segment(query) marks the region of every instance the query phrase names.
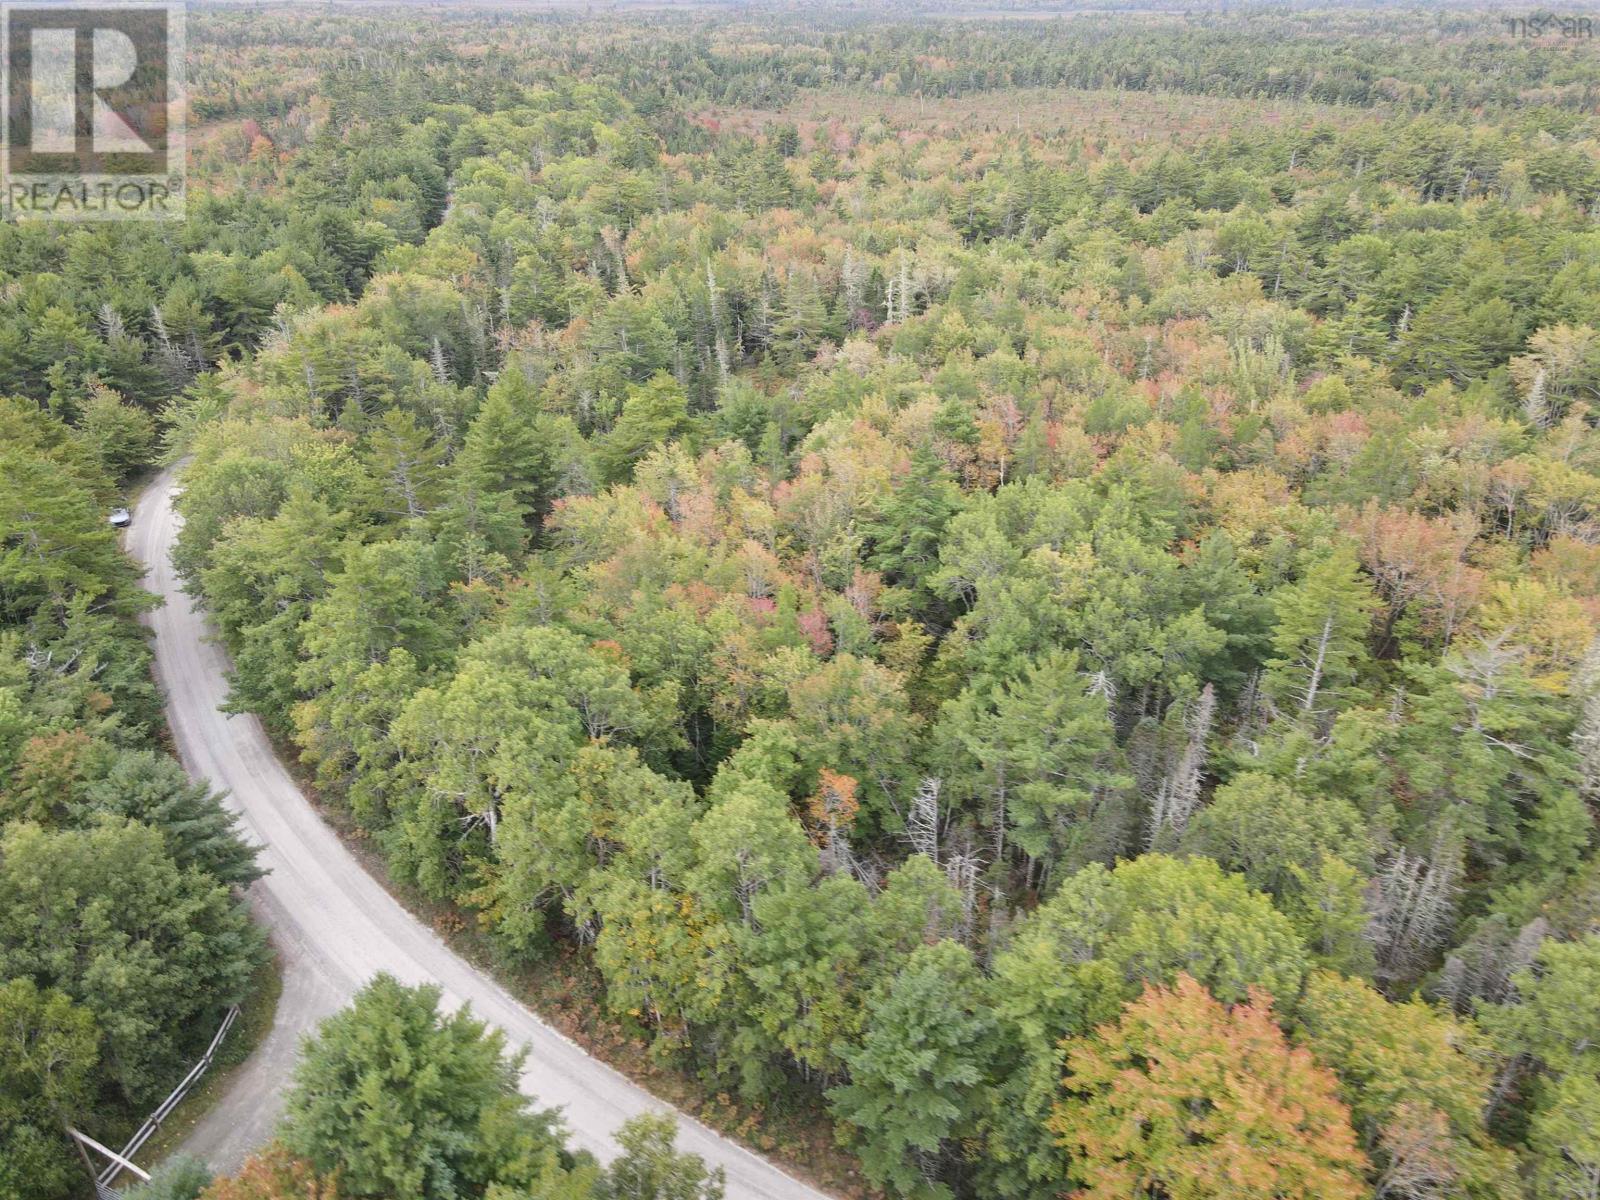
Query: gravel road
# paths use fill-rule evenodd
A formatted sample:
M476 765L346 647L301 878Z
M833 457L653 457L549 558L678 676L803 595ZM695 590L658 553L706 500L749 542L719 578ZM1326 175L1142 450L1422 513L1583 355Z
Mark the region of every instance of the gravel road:
M153 631L157 678L166 695L166 713L180 757L191 775L227 792L247 836L262 847L258 861L270 872L249 890L255 915L269 927L283 965L283 992L273 1029L180 1149L207 1159L217 1170L230 1170L270 1136L302 1038L324 1017L342 1006L373 974L385 971L408 983L436 982L451 1007L468 1002L475 1014L504 1030L510 1043L530 1047L521 1089L540 1105L561 1107L573 1144L607 1161L617 1152L612 1134L629 1116L669 1107L547 1026L486 975L459 958L368 875L305 799L279 760L256 717L219 711L227 694L225 650L210 640L206 618L181 590L169 557L181 521L171 508L174 472L168 469L144 492L125 540L129 550L147 568L146 585L166 602L147 619ZM739 1200L820 1200L822 1193L680 1113L679 1146L726 1170L729 1197Z

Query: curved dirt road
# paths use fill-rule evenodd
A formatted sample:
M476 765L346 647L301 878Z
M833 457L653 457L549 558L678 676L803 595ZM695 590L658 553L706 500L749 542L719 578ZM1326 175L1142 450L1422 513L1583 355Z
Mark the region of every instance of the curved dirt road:
M475 1014L504 1030L510 1044L530 1047L521 1088L541 1106L560 1106L573 1143L607 1161L617 1152L611 1135L628 1116L668 1107L551 1029L486 976L458 957L366 873L298 791L254 716L224 714L226 653L209 639L209 626L181 589L169 557L180 522L170 507L174 472L168 469L146 489L127 537L128 550L147 567L146 585L166 602L150 616L158 680L165 692L167 717L182 761L191 775L227 792L248 837L263 846L258 861L270 872L249 890L254 910L270 929L283 963L283 994L272 1031L181 1148L229 1171L270 1136L301 1039L323 1017L340 1007L376 972L386 971L407 983L437 982L451 1007L468 1002ZM679 1146L726 1170L729 1196L743 1200L821 1200L825 1194L793 1178L756 1155L679 1114Z

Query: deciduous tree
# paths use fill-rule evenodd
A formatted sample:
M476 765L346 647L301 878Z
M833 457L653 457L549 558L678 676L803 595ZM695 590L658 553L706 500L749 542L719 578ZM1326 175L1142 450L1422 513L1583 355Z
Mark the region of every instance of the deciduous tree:
M1273 1021L1270 998L1258 991L1230 1009L1217 1002L1190 976L1181 973L1171 989L1152 986L1127 1006L1119 1019L1068 1045L1063 1097L1057 1101L1047 1126L1069 1153L1066 1184L1078 1200L1117 1200L1140 1193L1181 1200L1356 1200L1367 1193L1361 1174L1366 1166L1332 1076L1303 1049L1290 1047Z

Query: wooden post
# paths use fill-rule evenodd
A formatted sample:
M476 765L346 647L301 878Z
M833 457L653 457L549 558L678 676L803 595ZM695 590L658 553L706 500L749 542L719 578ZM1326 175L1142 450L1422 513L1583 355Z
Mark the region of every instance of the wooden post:
M132 1162L68 1125L67 1132L80 1143L94 1149L120 1167L135 1175L142 1181L149 1182L150 1175Z

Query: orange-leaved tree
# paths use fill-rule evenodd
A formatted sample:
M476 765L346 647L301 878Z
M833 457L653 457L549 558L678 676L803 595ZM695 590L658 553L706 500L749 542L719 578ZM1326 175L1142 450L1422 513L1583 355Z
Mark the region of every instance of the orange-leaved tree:
M1272 1018L1270 997L1259 991L1230 1011L1185 973L1171 989L1150 986L1113 1021L1068 1047L1064 1095L1055 1103L1049 1127L1069 1155L1069 1179L1075 1200L1121 1200L1134 1195L1174 1200L1354 1200L1366 1194L1362 1173L1366 1166L1334 1077L1302 1049L1290 1046Z
M334 1177L320 1177L311 1165L290 1155L280 1144L274 1143L245 1161L236 1175L216 1179L201 1196L201 1200L338 1200L338 1189Z

